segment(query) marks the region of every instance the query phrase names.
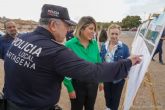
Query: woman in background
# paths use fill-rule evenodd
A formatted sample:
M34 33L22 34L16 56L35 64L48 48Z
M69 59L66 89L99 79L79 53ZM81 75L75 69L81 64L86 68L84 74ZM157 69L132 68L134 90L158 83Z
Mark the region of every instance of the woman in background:
M108 37L107 34L106 30L104 29L102 29L99 36L99 42L106 42Z
M108 38L107 33L105 29L102 29L100 32L99 37L98 35L98 39L99 43L98 41L99 47L100 48L102 44L104 44L107 40Z

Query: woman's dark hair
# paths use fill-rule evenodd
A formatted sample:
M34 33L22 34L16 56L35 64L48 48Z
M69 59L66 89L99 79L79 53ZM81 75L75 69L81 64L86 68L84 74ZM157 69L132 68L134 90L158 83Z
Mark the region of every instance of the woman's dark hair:
M107 39L108 38L107 33L105 29L102 29L99 36L99 42L105 42Z

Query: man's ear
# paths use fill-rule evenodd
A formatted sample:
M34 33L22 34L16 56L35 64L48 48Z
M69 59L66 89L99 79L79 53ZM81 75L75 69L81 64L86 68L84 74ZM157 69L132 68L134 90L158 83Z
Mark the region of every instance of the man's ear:
M57 26L55 21L51 21L49 24L49 28L53 33L56 29L56 25Z

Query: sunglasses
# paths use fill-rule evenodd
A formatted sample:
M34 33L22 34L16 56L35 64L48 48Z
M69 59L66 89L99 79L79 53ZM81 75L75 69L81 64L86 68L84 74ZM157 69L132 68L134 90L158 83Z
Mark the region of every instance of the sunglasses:
M119 33L111 33L111 35L119 35Z

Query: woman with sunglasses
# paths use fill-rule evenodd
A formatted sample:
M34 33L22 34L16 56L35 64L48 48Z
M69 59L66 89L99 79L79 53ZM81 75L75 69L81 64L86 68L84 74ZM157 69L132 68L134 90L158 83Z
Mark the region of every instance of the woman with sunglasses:
M122 59L127 59L125 58L129 57L129 51L128 46L119 40L119 38L121 31L121 27L119 25L115 24L111 24L108 29L107 36L108 34L108 39L105 43L101 45L101 50L100 54L103 61L108 62L113 62L118 61ZM118 108L122 91L125 81L125 79L120 79L112 82L104 82L104 92L106 104L107 109L105 110L118 110Z

